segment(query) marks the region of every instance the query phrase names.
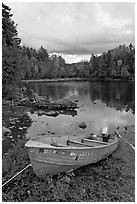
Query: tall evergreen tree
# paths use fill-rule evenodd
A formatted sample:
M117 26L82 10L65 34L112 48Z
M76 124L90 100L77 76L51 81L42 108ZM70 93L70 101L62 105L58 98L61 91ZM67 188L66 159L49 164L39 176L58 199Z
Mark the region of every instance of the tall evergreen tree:
M2 3L2 37L3 43L7 45L7 46L11 46L9 45L13 46L15 42L16 43L19 45L21 41L19 37L18 39L18 34L15 23L14 22L11 18L12 18L13 14L10 13L11 9L9 7Z
M14 87L18 77L17 76L17 75L19 71L19 67L20 49L20 43L21 41L19 37L18 38L18 34L16 26L12 18L13 15L10 13L11 9L9 7L2 3L2 81L3 93L7 93L5 92L8 91L9 87ZM10 89L9 91L11 91Z

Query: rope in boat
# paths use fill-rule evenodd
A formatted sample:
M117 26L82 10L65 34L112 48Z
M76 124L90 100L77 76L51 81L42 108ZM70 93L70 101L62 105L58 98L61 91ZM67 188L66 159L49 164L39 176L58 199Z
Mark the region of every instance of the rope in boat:
M3 184L2 183L2 187L3 187L13 180L13 179L23 172L23 171L32 166L32 164L30 164L28 165L16 174Z
M134 151L135 151L135 147L131 144L125 139L120 135L119 134L117 131L113 131L119 136L121 136L121 137L125 142L131 146Z

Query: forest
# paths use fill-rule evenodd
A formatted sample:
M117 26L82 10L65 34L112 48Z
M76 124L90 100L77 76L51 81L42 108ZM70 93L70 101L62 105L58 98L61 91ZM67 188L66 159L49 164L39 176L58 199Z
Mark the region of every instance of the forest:
M128 80L130 79L134 79L135 73L135 47L130 43L128 46L124 45L120 45L117 47L99 55L95 54L91 54L90 61L82 61L78 63L67 64L61 55L52 54L48 53L48 50L42 46L37 50L33 48L21 45L21 40L18 36L17 26L12 19L11 9L6 5L2 3L2 90L3 96L6 96L7 94L15 92L15 89L20 86L22 80L50 79L65 78L72 78L76 77L84 79L87 78L92 80L93 78L101 80L114 79L124 79Z

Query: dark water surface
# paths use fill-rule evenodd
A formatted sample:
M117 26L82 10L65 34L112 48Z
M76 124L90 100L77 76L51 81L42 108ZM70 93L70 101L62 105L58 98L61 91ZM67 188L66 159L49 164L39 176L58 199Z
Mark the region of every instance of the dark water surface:
M99 133L103 126L108 125L110 132L116 128L121 126L134 125L135 121L134 112L134 103L135 99L134 94L134 82L117 82L119 81L101 82L78 82L73 81L69 82L36 82L27 84L28 87L32 89L41 96L47 96L53 99L62 99L67 98L77 102L79 108L72 112L68 112L60 114L56 117L48 116L39 114L39 111L35 110L27 112L32 121L31 126L27 130L26 136L30 138L36 136L37 134L58 133L73 133L77 134L84 133ZM79 128L78 124L83 121L87 124L87 128L83 129Z

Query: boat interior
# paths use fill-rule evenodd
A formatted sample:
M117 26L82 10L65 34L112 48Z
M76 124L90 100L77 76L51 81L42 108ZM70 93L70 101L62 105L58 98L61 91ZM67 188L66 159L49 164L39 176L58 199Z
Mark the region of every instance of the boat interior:
M31 139L31 141L37 142L40 143L47 144L54 147L91 147L107 145L113 142L118 139L118 137L114 137L108 140L108 142L104 142L102 138L103 137L97 137L97 139L87 138L83 137L82 135L76 136L65 135L63 136L53 136L55 137L49 136L40 136L36 138Z

